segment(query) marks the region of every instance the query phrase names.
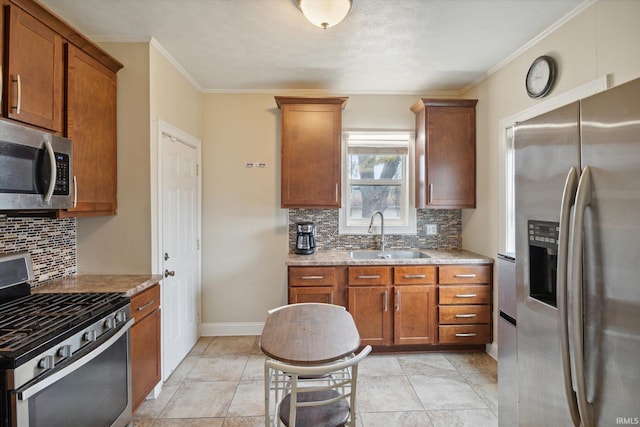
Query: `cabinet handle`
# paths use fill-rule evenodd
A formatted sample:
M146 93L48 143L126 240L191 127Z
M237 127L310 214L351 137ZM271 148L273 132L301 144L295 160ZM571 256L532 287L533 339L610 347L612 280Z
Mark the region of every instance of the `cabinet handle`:
M150 301L139 307L138 307L137 311L142 311L144 310L153 304L154 304L155 301L154 300L150 300Z
M16 83L17 87L17 101L16 106L11 108L15 108L16 112L16 114L20 114L21 110L21 78L19 74L18 74L15 79L12 79L12 82Z
M455 318L472 318L476 317L476 314L457 314L456 313Z
M380 275L360 275L359 274L358 279L379 279L380 277Z
M321 275L317 275L315 276L302 276L301 279L304 280L321 280L325 277Z
M476 335L476 333L456 333L455 336L458 337L475 337Z
M433 185L431 182L429 185L429 195L428 200L430 205L432 202L433 189Z
M395 293L395 311L398 312L400 311L400 293L401 292L397 291Z
M458 294L454 296L457 298L473 298L477 296L477 294Z
M426 274L406 274L405 273L404 278L409 279L415 279L422 278L426 278Z
M73 201L73 208L76 208L77 206L77 197L78 191L77 178L74 174L73 179L73 190L74 194Z
M384 307L383 311L386 312L388 311L388 291L386 290L385 289L383 299Z
M330 292L330 303L333 304L334 302L334 293L332 289Z
M478 275L474 274L455 274L454 277L457 278L474 278Z
M339 190L338 192L339 185L337 182L335 185L335 202L337 203L339 201L338 198L338 194Z
M3 70L1 65L0 68L0 105L2 101L3 79Z

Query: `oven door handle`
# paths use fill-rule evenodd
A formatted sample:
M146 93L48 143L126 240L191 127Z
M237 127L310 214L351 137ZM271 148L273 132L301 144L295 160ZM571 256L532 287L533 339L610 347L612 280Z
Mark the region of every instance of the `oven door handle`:
M18 399L24 401L53 384L67 375L88 363L101 354L106 350L125 334L129 331L135 320L132 318L124 324L120 330L100 345L76 361L56 372L50 376L22 390L17 390L16 393Z

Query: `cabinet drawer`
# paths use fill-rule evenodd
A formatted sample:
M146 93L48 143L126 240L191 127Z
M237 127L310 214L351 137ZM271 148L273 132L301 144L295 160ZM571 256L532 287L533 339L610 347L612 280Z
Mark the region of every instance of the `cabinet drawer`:
M486 265L477 265L473 266L465 265L449 265L447 266L439 266L439 284L486 284L490 283L490 266Z
M491 342L491 325L442 325L438 327L439 333L439 343L444 344L481 344Z
M447 306L439 306L439 324L469 324L490 323L491 319L490 305L451 305Z
M334 286L336 283L336 272L334 267L289 267L289 286Z
M131 312L131 316L138 322L150 313L157 309L160 305L160 284L156 284L151 287L133 296L130 301Z
M385 285L390 284L391 276L390 267L375 267L349 267L349 276L348 285Z
M437 280L437 267L433 266L404 266L400 267L394 267L394 271L393 276L395 285L429 284L435 284Z
M491 301L491 287L486 285L468 285L464 286L439 286L439 305L450 305L454 304L459 305L482 304L489 304Z

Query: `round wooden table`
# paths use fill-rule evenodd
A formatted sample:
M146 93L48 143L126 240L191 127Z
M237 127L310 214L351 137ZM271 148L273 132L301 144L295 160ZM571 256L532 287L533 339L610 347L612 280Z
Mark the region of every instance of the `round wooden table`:
M323 364L337 360L350 355L356 351L360 345L360 338L356 326L350 313L340 306L325 304L304 303L288 305L274 312L267 317L260 340L260 347L264 354L271 358L285 363L303 366Z

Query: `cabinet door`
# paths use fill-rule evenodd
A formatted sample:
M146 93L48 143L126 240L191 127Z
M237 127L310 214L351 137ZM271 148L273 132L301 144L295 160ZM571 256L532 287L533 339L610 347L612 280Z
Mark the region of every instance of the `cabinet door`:
M131 362L132 384L132 402L134 411L142 403L150 392L161 380L160 334L161 310L157 309L150 314L139 321L137 321L131 329Z
M302 303L309 303L307 302L319 303L334 304L334 287L289 287L289 304Z
M436 307L435 286L394 286L394 344L430 344L435 342L436 319L435 312Z
M341 105L329 104L283 104L282 108L281 163L281 206L289 208L299 207L322 208L336 208L341 206L340 178L341 168Z
M56 132L62 132L63 110L63 47L62 38L50 28L17 7L9 6L7 62L7 88L6 117Z
M116 86L116 74L93 58L71 45L67 45L67 111L67 136L73 140L74 206L60 216L81 216L112 215L116 213L117 203L117 169Z
M389 306L390 302L389 288L381 286L359 286L348 288L348 309L353 317L360 335L362 346L367 344L380 346L389 344L391 335L390 320L391 319Z
M475 106L478 100L421 99L411 108L416 114L416 208L475 208L476 157Z

